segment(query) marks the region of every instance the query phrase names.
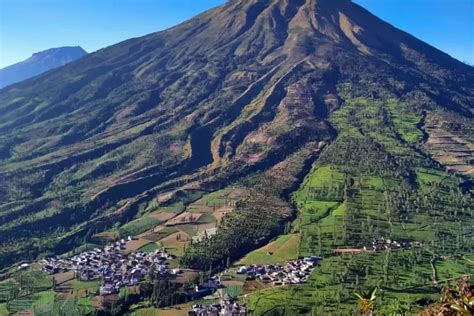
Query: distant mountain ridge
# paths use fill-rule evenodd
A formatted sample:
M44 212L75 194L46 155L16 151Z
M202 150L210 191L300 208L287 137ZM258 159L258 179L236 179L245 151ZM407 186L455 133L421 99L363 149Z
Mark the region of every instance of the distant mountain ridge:
M23 61L4 68L0 69L0 89L9 85L25 80L61 66L78 59L87 54L87 53L81 46L76 46L72 47L62 47L49 49L35 53L29 58Z

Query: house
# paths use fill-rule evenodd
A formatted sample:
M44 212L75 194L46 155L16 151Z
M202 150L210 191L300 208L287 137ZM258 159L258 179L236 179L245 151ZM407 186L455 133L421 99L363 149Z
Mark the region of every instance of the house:
M247 273L249 269L247 268L249 267L243 266L242 266L238 268L237 273L239 274L243 274Z
M100 287L100 295L110 295L114 293L115 293L115 288L110 285L104 285Z
M26 270L30 265L26 263L24 263L18 266L18 270Z

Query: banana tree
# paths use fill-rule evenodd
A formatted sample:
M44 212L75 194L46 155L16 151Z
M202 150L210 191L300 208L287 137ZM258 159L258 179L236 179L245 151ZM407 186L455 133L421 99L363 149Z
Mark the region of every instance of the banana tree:
M364 292L366 291L356 292L354 293L357 298L358 298L359 302L358 308L360 315L368 316L372 316L374 308L375 300L377 296L376 295L378 289L376 287L371 290L372 291Z

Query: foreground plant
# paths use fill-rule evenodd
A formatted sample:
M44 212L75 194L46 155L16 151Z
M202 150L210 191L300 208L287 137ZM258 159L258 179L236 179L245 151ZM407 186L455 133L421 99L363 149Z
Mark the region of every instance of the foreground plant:
M370 316L374 314L374 308L375 300L377 296L376 295L378 289L374 287L371 291L365 292L363 291L354 293L355 295L359 300L358 310L360 315L364 315Z
M469 315L474 315L474 297L469 297L471 298L463 298L462 302L455 304L451 305L451 309L461 314L462 315L471 316Z
M443 289L439 303L437 303L421 313L421 316L430 316L434 315L439 316L470 316L474 315L474 289L470 285L470 276L466 276L459 279L456 288L451 288L447 287Z

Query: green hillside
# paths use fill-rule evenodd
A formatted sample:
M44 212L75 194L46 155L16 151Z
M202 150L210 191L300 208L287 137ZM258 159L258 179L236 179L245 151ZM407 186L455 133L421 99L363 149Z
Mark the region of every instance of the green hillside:
M404 111L403 103L393 107L396 101L389 99L386 103L357 98L346 100L346 105L332 115L331 119L339 133L338 139L323 152L299 189L292 195L300 213L295 221L295 229L301 236L299 251L300 256L321 255L325 257L321 266L313 274L309 283L298 287L290 286L265 290L252 294L249 299L250 307L256 315L262 315L271 311L291 315L315 313L322 314L353 315L357 304L353 292L378 287L384 292L376 303L377 313L387 315L419 312L423 307L418 300L429 298L436 299L441 284L456 283L456 277L474 273L474 266L468 258L472 256L474 241L473 199L471 192L464 192L460 189L467 180L440 170L439 166L417 150L422 140L409 142L398 136L408 129L415 135L423 132L416 127L417 119L402 126L394 120ZM360 252L363 245L370 245L372 239L381 237L399 241L417 241L423 244L421 248L396 250L384 250L374 253ZM333 256L335 249L352 251ZM379 115L385 109L395 111L386 116Z

